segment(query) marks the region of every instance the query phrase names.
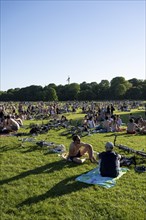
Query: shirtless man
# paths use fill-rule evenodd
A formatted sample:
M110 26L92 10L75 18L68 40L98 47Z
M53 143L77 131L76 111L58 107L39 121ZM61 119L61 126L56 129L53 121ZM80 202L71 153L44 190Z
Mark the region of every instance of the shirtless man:
M76 135L73 136L73 141L70 145L68 157L68 160L70 160L76 163L80 164L84 162L85 160L85 158L83 159L80 158L86 153L88 153L90 161L93 162L97 162L93 154L93 149L92 145L85 143L80 141L80 136Z
M138 125L135 123L133 118L130 118L128 123L127 126L127 133L130 134L135 134L138 128Z

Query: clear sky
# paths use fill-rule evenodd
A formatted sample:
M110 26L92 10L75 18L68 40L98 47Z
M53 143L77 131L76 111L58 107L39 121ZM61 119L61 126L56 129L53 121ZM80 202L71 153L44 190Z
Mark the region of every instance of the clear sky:
M142 79L146 79L145 66L146 61L145 44L145 0L136 0L92 1L73 1L65 0L67 1L19 0L1 0L1 49L0 90L5 91L12 88L20 88L32 85L39 85L44 86L54 82L57 85L63 85L67 84L67 79L70 75L70 83L95 82L99 83L104 79L110 80L115 77L122 76L127 80L133 78Z

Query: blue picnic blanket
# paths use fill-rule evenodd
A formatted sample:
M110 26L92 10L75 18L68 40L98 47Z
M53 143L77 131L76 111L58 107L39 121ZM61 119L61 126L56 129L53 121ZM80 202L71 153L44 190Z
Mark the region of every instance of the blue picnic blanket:
M115 186L116 182L116 180L118 180L122 175L126 173L129 169L125 168L120 168L120 172L118 176L119 177L114 178L108 177L103 177L99 174L99 170L98 167L97 167L85 174L83 174L75 179L77 181L83 182L89 184L99 185L105 188L110 188L114 186Z

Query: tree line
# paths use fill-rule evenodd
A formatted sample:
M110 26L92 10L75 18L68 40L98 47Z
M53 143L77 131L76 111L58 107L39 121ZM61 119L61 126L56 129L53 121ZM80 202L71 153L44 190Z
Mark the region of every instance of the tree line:
M58 86L53 83L47 85L43 87L42 86L32 85L27 87L21 88L10 89L6 91L0 91L0 101L66 101L71 100L84 101L89 100L89 101L93 100L97 101L104 100L121 100L125 99L130 100L146 100L146 80L142 80L134 78L127 81L124 77L114 77L110 82L107 80L103 80L99 83L95 82L88 83L84 81L80 84L74 83L63 85L58 85Z

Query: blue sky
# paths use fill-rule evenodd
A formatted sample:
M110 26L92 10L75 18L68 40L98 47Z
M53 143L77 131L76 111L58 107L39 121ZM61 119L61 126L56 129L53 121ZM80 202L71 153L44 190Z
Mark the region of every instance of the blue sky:
M57 85L63 85L67 84L67 79L70 75L70 82L82 83L85 80L87 83L94 82L100 83L104 78L110 81L113 77L122 76L127 80L133 78L142 79L146 79L145 66L145 11L145 0L115 1L68 1L38 1L21 0L15 1L1 0L1 55L0 90L5 91L12 88L20 88L32 85L39 85L44 86L54 82Z

